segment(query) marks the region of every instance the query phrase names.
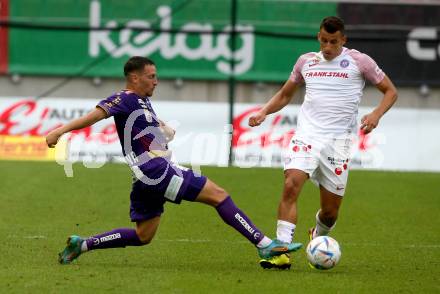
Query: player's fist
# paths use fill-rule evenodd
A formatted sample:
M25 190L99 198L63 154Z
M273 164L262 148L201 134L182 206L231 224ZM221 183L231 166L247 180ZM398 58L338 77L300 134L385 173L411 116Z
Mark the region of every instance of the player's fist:
M381 116L374 112L372 112L362 117L364 118L361 119L361 130L366 134L370 133L372 130L376 128L378 124Z
M263 112L258 112L258 113L254 115L249 118L248 125L252 127L260 125L265 119L266 118L266 114L262 113Z
M54 148L57 143L59 138L62 135L56 130L52 130L54 131L49 132L46 137L46 142L48 147L50 148Z

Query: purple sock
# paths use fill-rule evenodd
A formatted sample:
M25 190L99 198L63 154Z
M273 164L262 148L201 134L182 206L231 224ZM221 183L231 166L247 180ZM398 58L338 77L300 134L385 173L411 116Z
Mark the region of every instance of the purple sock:
M137 235L135 229L123 228L118 228L120 229L115 229L109 232L97 235L91 237L86 240L87 244L88 250L115 248L130 246L139 246L144 245L140 240Z
M241 210L237 207L229 196L215 208L218 213L224 221L226 223L231 226L245 237L251 242L256 245L263 239L265 235L259 230Z

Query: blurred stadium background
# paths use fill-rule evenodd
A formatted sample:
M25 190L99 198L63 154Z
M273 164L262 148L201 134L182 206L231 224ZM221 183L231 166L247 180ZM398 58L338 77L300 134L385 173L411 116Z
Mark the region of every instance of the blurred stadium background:
M372 135L359 137L351 167L357 170L352 173L350 193L357 196L348 198L336 237L344 247L342 264L330 275L310 275L303 256L295 268L298 277L257 273L257 264L242 250L251 250L211 215L197 207L193 210L169 208L173 212L163 226L167 226L158 237L159 246L153 245L141 254L135 250L113 251L112 256L97 252L81 261L89 267L74 268L80 285L99 291L108 288L107 281L94 278L104 267L109 278L122 288L143 291L143 270L131 277L130 264L143 268L144 264L158 265L151 270L158 278L147 278L147 284L160 292L177 292L159 281L174 283L185 293L222 292L224 283L234 284L230 292L268 292L275 284L285 291L310 289L352 293L438 292L439 222L435 217L440 208L438 193L440 186L440 0L354 1L236 0L229 1L209 0L118 1L114 0L0 0L0 178L4 180L0 193L0 230L7 236L0 248L5 266L0 269L0 292L29 291L52 292L71 291L70 269L54 267L56 253L67 233L90 234L126 222L127 192L129 188L128 169L116 164L103 163L123 161L112 118L69 137L70 147L56 152L45 147L44 137L48 131L86 113L100 100L124 87L122 66L132 54L152 57L158 66L159 85L152 99L157 115L177 127L177 137L171 145L177 161L197 169L199 165L213 165L202 170L229 190L264 230L272 232L282 175L282 151L296 126L296 116L304 94L303 88L289 106L269 118L261 128L249 130L246 119L274 94L288 77L297 58L304 52L319 50L316 35L323 16L337 15L345 19L349 41L346 46L370 54L394 82L399 90L399 99ZM367 83L358 118L379 103L380 93ZM307 187L301 204L305 216L315 215L317 204L316 190ZM181 223L206 214L207 221L192 227ZM87 167L104 167L98 172L77 165L74 171L69 162L83 163ZM306 231L310 218L300 224L299 231ZM208 227L216 227L215 232L196 233ZM218 277L211 288L204 280ZM204 260L207 272L200 271L200 260ZM204 250L192 249L192 239ZM210 255L205 252L225 252L224 256ZM27 282L20 288L13 288L24 278ZM64 165L64 169L54 163L54 159ZM299 241L306 242L305 236L299 235ZM66 180L76 172L80 176ZM252 169L239 169L234 167L256 167Z
M3 136L42 136L55 126L77 117L94 107L97 101L124 87L121 68L130 55L150 56L158 65L160 84L153 98L159 116L166 120L174 120L180 135L173 145L177 162L195 164L253 166L281 166L280 150L286 145L284 139L295 126L297 107L302 101L304 89L297 94L291 105L259 129L249 130L246 126L247 117L273 95L287 78L297 57L305 52L317 50L316 33L322 18L329 15L339 15L347 22L348 46L371 55L398 86L399 98L396 106L372 136L360 139L352 166L393 170L440 171L440 159L431 156L440 150L437 127L440 110L440 73L439 20L440 10L439 1L301 1L253 0L227 1L199 0L139 1L92 1L0 0L0 15L0 132L2 136L0 158L19 159L52 158L38 142ZM118 161L120 152L111 121L80 133L73 141L70 153L70 161ZM374 87L367 85L361 104L361 114L378 103L380 96ZM229 125L234 124L233 138ZM414 142L427 142L416 146Z
M437 127L440 110L440 92L439 1L308 1L254 0L225 1L203 0L135 1L92 1L1 0L0 59L0 135L5 136L42 136L56 126L87 112L99 100L124 87L121 68L130 55L150 56L158 65L160 84L153 98L159 116L166 120L175 120L180 137L173 144L177 161L184 163L219 165L281 166L280 151L285 144L283 140L295 126L297 107L302 101L304 89L297 94L291 106L258 129L250 130L246 127L247 117L273 95L287 78L297 57L305 52L317 50L316 33L323 16L338 15L345 20L349 39L347 46L371 55L398 86L399 98L396 106L373 135L361 139L352 166L394 170L440 171L440 159L433 159L432 154L440 150ZM83 132L75 139L70 152L70 160L100 161L117 160L120 152L111 121ZM36 142L20 144L20 139L3 137L0 158L50 158ZM378 103L380 96L374 87L367 85L361 104L361 114ZM233 136L229 139L231 128L227 124L234 124ZM232 154L228 151L232 140ZM414 142L427 142L415 146ZM90 133L102 134L94 137Z

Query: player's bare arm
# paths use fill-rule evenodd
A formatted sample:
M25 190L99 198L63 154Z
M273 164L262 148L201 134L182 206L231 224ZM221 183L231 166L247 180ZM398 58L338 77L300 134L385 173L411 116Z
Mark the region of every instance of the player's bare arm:
M84 116L74 120L61 127L58 128L50 132L46 137L46 142L49 148L54 148L57 143L59 138L64 134L73 130L77 130L92 125L97 122L107 117L107 114L102 108L98 107L93 110Z
M390 109L397 99L397 91L394 85L390 79L386 75L383 80L375 86L384 94L384 95L379 105L370 113L364 116L361 121L361 128L365 134L369 133L376 128L382 116Z
M299 85L289 79L283 86L266 104L258 113L250 117L248 124L252 127L260 125L265 119L268 114L274 113L280 110L288 104L291 100L297 89Z

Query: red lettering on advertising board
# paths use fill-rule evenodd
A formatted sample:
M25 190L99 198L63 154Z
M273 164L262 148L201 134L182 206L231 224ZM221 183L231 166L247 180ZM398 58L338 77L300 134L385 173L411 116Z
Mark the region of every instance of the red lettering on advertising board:
M49 120L51 110L48 106L41 109L37 109L37 101L31 100L22 100L12 104L1 112L0 110L0 135L25 136L44 136L51 131L63 125L62 123L56 121L54 124L49 127L43 127L43 124ZM70 132L69 136L69 140L77 136L83 136L87 142L97 140L103 143L112 143L118 140L116 128L112 122L112 124L106 125L98 135L92 137L92 126ZM31 121L31 126L24 128L25 120L27 126ZM36 112L40 110L40 114ZM19 129L20 131L14 130Z
M12 105L4 110L0 115L0 123L4 126L0 131L0 135L12 135L11 128L19 124L19 121L13 121L12 118L15 114L24 111L23 115L27 116L33 112L36 106L35 101L27 100L23 100ZM16 135L22 135L20 134L13 134Z
M248 134L252 131L251 127L243 127L247 126L249 117L258 112L262 107L254 107L244 112L235 118L234 117L233 126L234 130L233 134L232 143L233 147L239 147L244 145L248 145L257 144L263 148L268 147L272 145L277 145L282 148L287 148L291 139L295 132L293 129L278 135L274 135L276 127L280 126L281 121L283 116L280 114L275 115L275 116L270 124L269 130L255 137L247 139L242 138L243 135Z

